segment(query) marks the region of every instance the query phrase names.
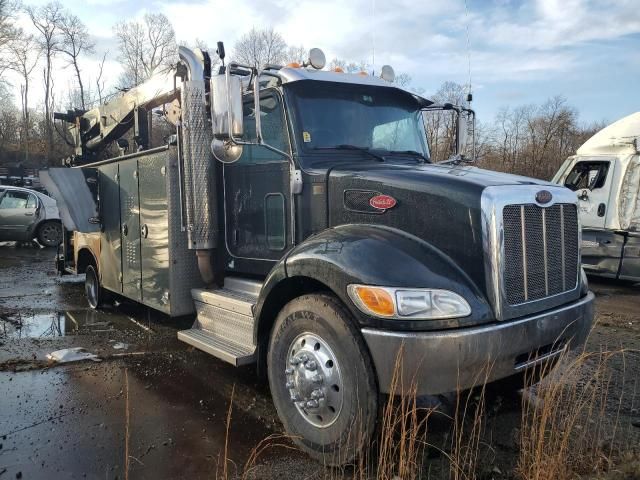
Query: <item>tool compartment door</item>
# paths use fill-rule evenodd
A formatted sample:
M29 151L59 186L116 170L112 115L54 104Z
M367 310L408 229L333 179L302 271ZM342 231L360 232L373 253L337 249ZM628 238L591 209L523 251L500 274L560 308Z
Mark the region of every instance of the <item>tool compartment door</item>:
M99 272L102 286L114 292L122 293L122 256L119 179L119 166L117 162L99 167L98 181L99 187L99 208L102 230L100 237L100 247Z
M169 313L169 233L166 176L168 151L138 158L139 184L140 226L142 299L144 304Z
M139 208L138 173L137 158L120 162L119 169L120 197L121 233L122 255L122 291L124 296L137 301L142 301L140 225Z

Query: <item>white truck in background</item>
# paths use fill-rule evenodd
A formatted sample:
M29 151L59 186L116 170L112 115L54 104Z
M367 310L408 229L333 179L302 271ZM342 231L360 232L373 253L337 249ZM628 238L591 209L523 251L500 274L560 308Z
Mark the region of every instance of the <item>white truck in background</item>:
M582 261L584 269L588 274L624 280L640 281L640 112L636 112L615 122L598 132L580 147L575 154L565 161L552 180L576 192L579 203L579 214L582 227Z

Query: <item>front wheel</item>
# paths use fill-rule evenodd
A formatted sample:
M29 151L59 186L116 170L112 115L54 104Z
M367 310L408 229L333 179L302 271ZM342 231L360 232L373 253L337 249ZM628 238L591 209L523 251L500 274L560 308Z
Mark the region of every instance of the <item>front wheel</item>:
M286 430L296 444L313 457L327 465L342 465L352 462L362 448L367 446L375 428L378 402L378 394L371 360L363 340L350 319L350 314L336 297L324 294L304 295L289 302L279 314L271 335L267 357L270 388L276 408Z

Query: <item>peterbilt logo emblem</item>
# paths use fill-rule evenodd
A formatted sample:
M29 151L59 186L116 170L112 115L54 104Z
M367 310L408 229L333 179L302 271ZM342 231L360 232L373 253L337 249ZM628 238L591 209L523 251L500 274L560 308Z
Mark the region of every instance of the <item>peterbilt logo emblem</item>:
M541 204L545 204L549 203L552 199L553 198L552 193L546 190L542 190L538 192L537 193L535 198L537 202Z
M394 207L397 203L396 199L388 195L377 195L373 197L369 200L370 206L376 209L381 210L386 210Z

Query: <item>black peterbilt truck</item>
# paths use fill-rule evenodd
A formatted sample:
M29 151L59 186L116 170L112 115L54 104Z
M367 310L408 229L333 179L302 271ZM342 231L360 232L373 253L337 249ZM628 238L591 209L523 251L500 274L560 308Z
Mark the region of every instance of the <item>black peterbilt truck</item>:
M580 265L580 232L575 195L568 189L536 180L482 170L462 161L466 121L458 121L458 155L447 163L431 164L423 120L430 112L446 110L468 121L471 111L455 105L437 105L392 83L391 69L384 67L382 78L324 70L324 55L315 48L303 65L251 67L232 63L212 73L207 53L181 48L177 67L91 111L56 114L67 123L77 147L66 168L49 169L40 176L57 200L66 230L58 265L62 272L85 273L87 299L95 309L109 296L121 295L173 316L197 314L192 328L178 333L179 339L234 365L256 364L267 371L274 403L287 432L302 449L329 464L350 462L375 430L380 394L387 394L396 368L407 386L415 381L418 396L468 389L479 383L514 376L549 362L583 343L593 320L593 298ZM150 145L150 112L161 113L176 129L162 146ZM115 140L122 155L98 161L96 155ZM134 149L121 137L133 129Z

